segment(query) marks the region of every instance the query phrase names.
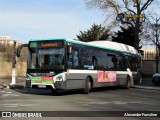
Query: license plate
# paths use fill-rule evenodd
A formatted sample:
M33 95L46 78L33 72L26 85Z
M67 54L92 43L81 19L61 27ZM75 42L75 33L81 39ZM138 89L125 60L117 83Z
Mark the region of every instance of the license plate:
M46 88L46 85L38 85L39 88Z

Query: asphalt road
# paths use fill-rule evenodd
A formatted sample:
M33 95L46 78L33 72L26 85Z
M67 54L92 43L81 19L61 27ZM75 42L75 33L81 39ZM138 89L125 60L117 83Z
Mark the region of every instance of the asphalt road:
M91 111L128 111L128 112L133 111L160 111L160 91L154 90L140 89L132 88L128 90L120 88L114 87L113 88L103 89L98 89L94 91L87 95L78 90L76 91L62 91L57 95L51 95L51 90L31 89L13 90L9 89L5 89L0 91L0 110L3 111L90 111L88 114L95 114L95 118L96 117L96 113ZM122 116L115 115L116 119ZM145 117L144 120L148 119L152 119L149 117ZM62 116L60 114L59 117L63 117L64 117L62 113ZM71 117L74 113L70 113ZM84 118L85 117L84 113L83 115L82 113L82 118L84 114ZM117 113L113 113L111 114L115 114ZM139 119L143 119L142 117ZM111 117L110 114L109 117ZM136 119L138 119L137 116Z
M116 87L105 89L99 89L92 92L88 95L83 94L81 91L62 91L57 95L51 95L51 90L29 89L20 89L22 88L12 90L10 89L0 89L0 111L63 111L58 113L58 117L55 119L62 120L65 118L65 120L81 120L82 118L88 120L88 119L97 120L111 119L116 120L143 120L159 120L159 118L154 117L120 117L127 112L134 113L140 111L140 113L147 111L151 112L154 111L160 111L159 99L160 93L160 86L156 86L151 82L151 78L146 78L142 81L141 85L135 86L129 90L121 89L123 88L114 88ZM17 82L19 86L24 86L24 81L21 83L19 78ZM1 79L2 83L6 83L10 81L10 79ZM82 112L75 113L69 111L89 111L84 113ZM57 113L51 112L49 115L52 116L56 116ZM99 115L101 116L100 118L97 113L102 113L98 111L105 111L105 113ZM69 117L65 117L66 113L69 112ZM94 117L85 117L88 116L96 116ZM114 111L110 115L110 111ZM62 112L66 110L68 112ZM48 114L45 113L46 117ZM80 117L75 117L76 116L82 116ZM54 119L50 117L49 119ZM27 119L26 117L22 119ZM39 120L43 118L38 118ZM16 119L17 118L11 118ZM28 118L31 119L33 118Z

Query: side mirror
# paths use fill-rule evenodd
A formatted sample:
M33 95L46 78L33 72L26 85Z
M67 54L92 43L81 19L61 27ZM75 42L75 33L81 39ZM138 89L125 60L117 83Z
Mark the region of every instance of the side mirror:
M19 46L18 47L16 50L16 53L17 57L20 57L20 53L22 48L24 47L28 47L28 44L22 44Z
M70 54L72 53L72 47L73 46L69 45L67 47L67 53Z

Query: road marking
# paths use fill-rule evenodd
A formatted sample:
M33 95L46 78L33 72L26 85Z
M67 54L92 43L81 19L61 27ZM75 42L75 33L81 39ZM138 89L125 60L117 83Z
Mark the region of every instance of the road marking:
M134 102L128 102L131 103L136 104L139 103L137 104L142 103L140 102L136 102L132 101Z
M0 91L2 93L6 93L6 91Z
M101 105L111 103L109 102L89 102L91 103L86 103L82 105L86 105L99 104L103 104Z
M110 103L117 104L128 104L130 102L120 101L113 101Z
M3 94L2 97L14 96L18 97L20 95L14 94Z
M6 107L27 107L37 105L39 104L0 104L1 106Z
M5 107L18 107L18 104L1 104Z
M11 94L13 92L6 92L6 94Z
M84 105L93 105L97 104L97 105L110 104L120 104L118 105L123 104L138 104L139 103L140 104L142 102L138 102L130 101L132 102L122 101L106 101L104 102L92 102L81 104Z
M20 107L25 107L30 106L37 105L39 104L20 104Z

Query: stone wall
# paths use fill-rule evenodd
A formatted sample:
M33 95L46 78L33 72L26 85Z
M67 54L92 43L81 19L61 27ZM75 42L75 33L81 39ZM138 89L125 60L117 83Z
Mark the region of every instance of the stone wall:
M12 76L12 57L11 53L0 52L0 77L8 77ZM16 69L16 76L21 76L19 77L23 76L22 77L26 76L27 62L27 53L22 54L24 53L22 53L20 58L17 58ZM143 60L142 63L142 68L143 76L151 76L155 73L156 69L155 60ZM159 65L159 72L160 70L160 63Z
M143 60L142 63L142 70L143 74L142 72L143 76L150 77L155 73L156 73L156 67L155 60ZM159 72L160 70L160 63L158 66Z
M11 53L1 52L0 53L0 77L8 77L12 76L12 55ZM24 54L22 53L20 58L17 58L16 67L16 76L24 76L26 75L27 63L27 55L25 52Z

